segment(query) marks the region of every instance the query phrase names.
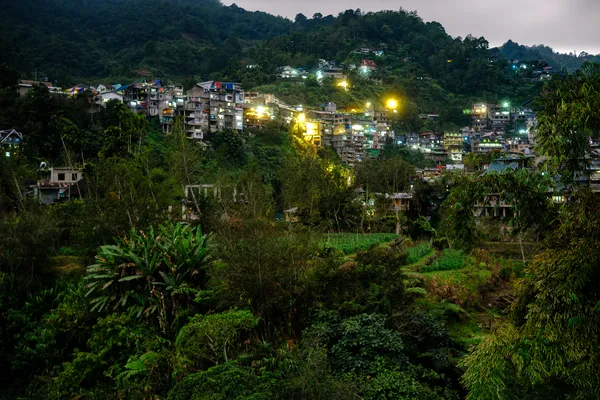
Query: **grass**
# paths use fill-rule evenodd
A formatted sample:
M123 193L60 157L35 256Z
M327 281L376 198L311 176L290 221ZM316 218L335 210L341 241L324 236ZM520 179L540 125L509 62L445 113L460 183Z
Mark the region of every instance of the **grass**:
M390 233L357 234L349 233L335 233L333 234L329 234L325 236L322 242L341 251L345 254L350 254L367 249L374 244L379 244L392 241L401 236Z
M462 251L450 249L445 249L434 262L430 265L425 265L421 267L421 272L425 273L429 272L440 271L446 271L459 270L465 267L466 257Z
M412 264L417 262L424 257L432 253L433 249L429 242L421 242L415 246L408 249L408 253L407 264Z
M71 274L80 274L84 272L85 268L85 260L81 257L77 256L65 255L61 255L59 256L55 256L51 258L50 267L53 271L58 273L70 275Z

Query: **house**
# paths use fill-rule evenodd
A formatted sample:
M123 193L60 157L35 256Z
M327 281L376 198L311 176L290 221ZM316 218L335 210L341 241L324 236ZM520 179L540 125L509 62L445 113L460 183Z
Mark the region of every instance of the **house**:
M100 84L96 87L96 91L100 94L113 91L114 89L112 85L108 85Z
M387 199L391 200L390 208L395 211L409 211L410 207L413 197L412 193L394 193L390 195L386 195Z
M488 124L488 104L474 104L471 109L472 125L474 130L480 131L486 129Z
M321 72L323 77L333 79L342 79L346 77L343 73L343 69L338 67L331 66L327 68L323 68Z
M50 82L44 82L29 80L21 80L18 85L19 96L24 96L34 87L32 86L41 85L46 86L51 93L62 93L62 88L53 86Z
M99 98L100 98L99 103L105 106L107 102L112 100L116 100L122 103L123 101L123 95L120 93L114 91L106 92L106 91L100 93Z
M298 223L300 220L298 211L299 211L297 207L293 207L284 211L284 218L285 222L290 223Z
M378 68L377 67L375 61L366 59L362 59L360 64L359 71L362 75L367 75Z
M464 141L462 133L453 133L445 132L443 141L445 149L447 153L449 158L453 161L457 161L459 162L463 160Z
M503 106L495 105L490 105L488 108L488 118L491 124L491 128L495 130L503 130L509 124L511 120L510 111L507 107Z
M297 78L301 75L300 74L299 70L292 67L288 65L289 66L284 66L280 68L280 73L279 71L278 77L286 79L293 78Z
M9 129L0 131L0 147L4 153L5 157L9 157L14 154L15 154L23 139L23 135L19 132L14 129Z
M166 95L165 90L160 80L149 81L143 80L134 83L130 85L121 86L115 91L123 92L123 102L129 107L131 111L149 116L159 116L160 110L166 107Z
M488 153L494 151L504 151L506 142L503 137L492 132L478 137L475 137L471 139L472 152L479 153Z
M187 97L186 112L185 116L188 136L198 139L204 139L205 135L228 129L234 130L240 132L243 130L243 109L244 93L240 83L230 82L208 81L198 83L187 92Z
M29 186L30 193L39 200L41 204L47 205L77 197L83 196L85 188L85 182L83 178L83 174L81 170L64 167L62 168L50 168L48 179L38 181L37 184Z

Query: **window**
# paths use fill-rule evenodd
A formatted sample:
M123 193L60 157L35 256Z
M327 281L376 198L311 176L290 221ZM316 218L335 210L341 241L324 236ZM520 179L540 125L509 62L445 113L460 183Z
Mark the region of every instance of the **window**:
M63 173L59 173L58 176L58 181L64 181L65 179L65 174Z
M73 173L72 176L72 181L77 181L77 177L78 175L77 173Z

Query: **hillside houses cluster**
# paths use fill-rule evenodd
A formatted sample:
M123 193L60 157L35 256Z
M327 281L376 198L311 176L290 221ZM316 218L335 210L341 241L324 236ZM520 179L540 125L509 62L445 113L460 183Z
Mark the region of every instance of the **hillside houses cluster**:
M488 103L474 104L470 110L466 110L471 116L472 125L457 132L433 132L398 134L393 131L389 114L395 110L368 102L362 109L339 109L335 103L326 103L317 108L307 109L300 105L288 105L270 94L244 91L240 83L212 81L200 82L185 92L180 85L163 85L160 80L143 80L126 85L116 84L110 85L100 84L95 87L80 85L64 90L55 89L56 93L73 94L89 91L94 94L97 104L102 106L113 99L124 103L131 111L151 117L159 118L164 134L172 132L176 120L180 119L187 135L191 139L202 140L209 139L210 135L221 130L233 130L241 133L245 128L262 128L270 121L275 121L300 136L308 143L317 147L328 147L334 149L344 163L352 166L368 157L376 157L387 143L419 150L438 164L461 164L464 156L468 152L485 153L496 151L530 154L532 137L536 123L535 115L531 109L521 107L511 108L507 102L501 105ZM335 65L321 59L320 68L337 71ZM438 114L421 114L421 118L433 121L439 119ZM508 138L504 132L509 124L518 135ZM31 87L35 82L21 81L20 91Z

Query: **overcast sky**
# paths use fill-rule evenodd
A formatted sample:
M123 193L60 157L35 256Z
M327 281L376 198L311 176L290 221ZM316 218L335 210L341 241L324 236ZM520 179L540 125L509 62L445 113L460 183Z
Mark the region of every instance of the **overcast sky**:
M483 36L489 41L491 46L501 45L509 39L525 45L545 44L560 52L583 51L596 54L600 52L600 0L405 0L401 1L387 0L372 0L368 1L352 0L221 0L224 4L229 5L234 2L239 6L248 10L259 10L293 19L297 13L302 13L310 18L315 12L337 15L340 11L359 8L364 11L396 10L401 7L410 11L416 10L425 21L439 21L450 35L463 37L470 33L476 36Z

